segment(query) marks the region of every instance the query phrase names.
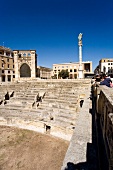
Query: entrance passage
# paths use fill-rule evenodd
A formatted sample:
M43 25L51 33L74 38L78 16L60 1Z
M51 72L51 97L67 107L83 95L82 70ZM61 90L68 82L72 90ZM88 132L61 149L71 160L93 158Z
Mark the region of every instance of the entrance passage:
M20 77L31 77L31 70L29 66L25 63L21 65L23 66L20 67Z

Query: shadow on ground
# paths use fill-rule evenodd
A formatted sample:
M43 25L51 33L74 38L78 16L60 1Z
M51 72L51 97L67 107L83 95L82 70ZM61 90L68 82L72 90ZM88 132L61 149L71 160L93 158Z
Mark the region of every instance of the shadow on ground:
M87 153L86 158L87 156L87 161L85 162L81 162L77 164L74 164L70 162L67 163L67 168L64 169L67 170L99 170L97 161L96 152L94 147L91 143L87 143Z

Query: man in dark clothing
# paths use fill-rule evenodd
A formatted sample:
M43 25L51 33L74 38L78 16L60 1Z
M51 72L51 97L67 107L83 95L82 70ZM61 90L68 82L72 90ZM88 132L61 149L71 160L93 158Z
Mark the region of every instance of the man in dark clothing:
M104 74L103 75L103 81L100 82L100 85L106 85L107 87L111 87L110 84L112 83L111 79Z

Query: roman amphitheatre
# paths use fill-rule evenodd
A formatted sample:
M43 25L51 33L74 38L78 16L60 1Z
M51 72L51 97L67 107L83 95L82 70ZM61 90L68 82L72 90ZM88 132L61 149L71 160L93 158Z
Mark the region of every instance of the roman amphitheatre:
M86 112L88 112L90 106L90 98L89 100L91 84L90 86L90 80L86 79L77 80L70 80L39 80L25 81L5 83L1 83L0 88L0 126L1 124L0 133L0 170L4 169L5 170L15 170L19 169L24 170L42 170L46 169L51 170L60 170L63 166L63 162L65 162L65 156L68 149L69 151L70 141L72 140L74 131L80 134L81 129L76 129L78 122L82 121L80 118L81 115L82 103L84 106L87 101ZM88 140L92 139L91 138L91 129L89 128L84 132L90 134ZM84 121L90 123L91 119L88 116L90 115L89 112Z

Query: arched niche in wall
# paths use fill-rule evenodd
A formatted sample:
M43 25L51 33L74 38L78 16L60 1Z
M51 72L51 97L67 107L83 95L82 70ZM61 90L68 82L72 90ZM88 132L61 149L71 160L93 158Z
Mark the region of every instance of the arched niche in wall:
M28 64L25 63L21 65L20 70L20 77L31 77L31 70Z

